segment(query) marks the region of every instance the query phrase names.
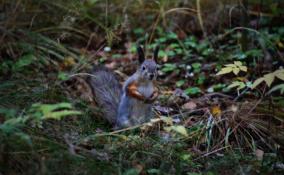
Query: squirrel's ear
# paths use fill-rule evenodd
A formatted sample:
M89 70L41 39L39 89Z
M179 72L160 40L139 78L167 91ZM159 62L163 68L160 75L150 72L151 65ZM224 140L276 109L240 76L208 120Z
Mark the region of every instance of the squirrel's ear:
M159 47L160 46L156 46L154 51L153 58L155 61L156 63L158 59Z
M138 46L137 48L139 63L142 64L144 62L145 58L144 52L141 46Z

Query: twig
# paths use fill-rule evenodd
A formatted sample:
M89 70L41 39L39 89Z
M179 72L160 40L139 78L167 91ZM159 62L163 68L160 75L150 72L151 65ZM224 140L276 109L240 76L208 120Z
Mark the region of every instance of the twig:
M217 152L222 150L230 146L226 146L221 148L220 148L211 152L209 152L193 160L194 161L198 160L204 157L206 157Z
M71 78L77 76L88 76L95 77L97 76L92 74L86 73L75 73L77 74L73 74L68 77Z

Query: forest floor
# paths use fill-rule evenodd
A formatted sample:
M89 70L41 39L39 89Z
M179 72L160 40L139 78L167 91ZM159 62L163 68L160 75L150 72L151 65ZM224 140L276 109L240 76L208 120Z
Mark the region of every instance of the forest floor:
M89 1L85 4L75 1L65 4L59 0L55 3L44 1L30 1L32 5L6 2L7 14L15 15L15 23L8 18L2 31L0 52L0 175L28 174L117 174L122 175L151 174L224 175L239 174L243 175L262 174L284 174L284 96L284 68L284 26L276 26L270 27L266 23L257 30L244 27L231 27L218 33L199 34L203 31L187 33L181 29L171 32L159 26L159 20L149 29L138 28L124 33L119 31L123 26L113 25L113 30L100 23L101 17L115 21L116 14L110 17L103 11L99 14L96 9L105 9L103 1ZM155 117L147 123L117 131L106 121L86 80L93 65L103 65L114 71L122 84L128 76L134 73L138 65L137 60L136 47L138 42L143 44L149 57L156 45L160 45L158 78L159 96L154 105ZM16 9L26 5L31 8L31 13L22 12L28 17L22 16ZM57 12L67 16L59 24ZM142 21L149 17L150 21L156 16L148 14ZM132 10L137 15L143 12ZM158 20L162 15L156 15ZM38 10L33 9L38 6Z

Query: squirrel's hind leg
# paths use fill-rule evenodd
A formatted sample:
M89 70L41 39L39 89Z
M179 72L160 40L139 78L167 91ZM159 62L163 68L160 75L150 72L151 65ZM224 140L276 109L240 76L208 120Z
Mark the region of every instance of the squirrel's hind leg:
M129 119L130 117L130 111L131 113L130 108L131 110L130 105L129 98L126 97L126 94L123 94L121 98L120 103L118 108L118 112L116 120L116 128L123 128L131 126L131 123Z

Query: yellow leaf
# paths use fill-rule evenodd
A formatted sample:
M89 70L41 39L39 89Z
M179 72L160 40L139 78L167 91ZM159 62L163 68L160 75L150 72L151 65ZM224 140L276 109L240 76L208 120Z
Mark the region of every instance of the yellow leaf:
M236 77L236 79L243 82L247 81L247 78L245 77Z
M239 75L238 74L240 70L239 68L233 68L233 72L235 75Z
M264 81L264 78L262 77L260 78L259 78L256 80L255 81L252 86L251 88L253 89L257 86L262 82Z
M63 64L65 64L63 65L68 67L69 66L74 66L72 65L76 64L75 59L73 57L67 56L69 57L64 58Z
M169 117L167 117L161 116L161 120L167 124L168 125L172 125L173 123L173 119Z
M279 41L277 44L279 48L284 48L284 47L283 43Z
M238 81L234 81L236 82L231 83L227 88L231 89L232 88L240 86L240 82Z
M278 70L275 72L275 76L280 79L284 81L284 70Z
M229 67L236 67L236 65L234 64L227 64L224 66Z
M186 137L188 137L188 135L187 131L185 127L181 125L179 125L175 126L165 127L164 129L169 132L172 131L174 131Z
M276 76L272 73L270 73L265 75L264 76L264 80L268 86L269 87L270 87L275 77Z
M230 67L224 67L226 68L222 68L221 71L220 71L215 75L220 75L227 74L231 72L232 72L232 68Z
M222 112L222 111L219 106L214 106L211 108L211 112L213 116L220 116Z
M234 61L234 64L238 66L242 66L242 62L238 61Z
M247 67L245 66L239 66L239 69L245 72L247 72Z
M256 149L255 151L255 155L257 159L257 160L262 161L263 159L264 153L265 152L259 149Z

